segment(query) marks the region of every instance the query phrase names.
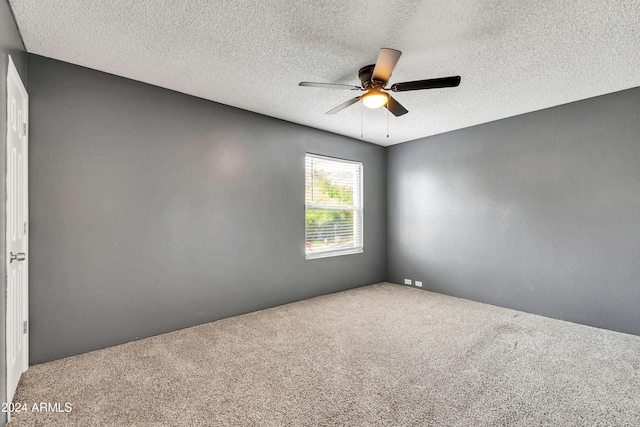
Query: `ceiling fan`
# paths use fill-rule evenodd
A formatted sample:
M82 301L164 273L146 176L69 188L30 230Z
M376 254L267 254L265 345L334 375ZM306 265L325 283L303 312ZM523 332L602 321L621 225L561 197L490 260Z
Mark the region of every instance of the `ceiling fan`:
M397 50L384 48L380 50L376 64L368 65L361 68L358 74L361 81L361 86L354 86L328 83L300 82L299 86L366 91L364 95L356 97L332 109L324 114L335 114L360 101L368 108L379 108L384 106L397 117L409 113L406 109L385 91L400 92L427 89L454 87L458 86L461 80L461 76L456 76L397 83L385 88L392 72L402 53Z

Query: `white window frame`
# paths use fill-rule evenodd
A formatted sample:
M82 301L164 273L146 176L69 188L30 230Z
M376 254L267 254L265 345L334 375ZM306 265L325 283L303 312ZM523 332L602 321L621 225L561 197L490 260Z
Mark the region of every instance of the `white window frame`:
M306 178L306 162L307 158L314 158L325 161L339 162L360 166L360 182L355 184L359 189L359 194L354 194L354 205L338 205L306 204L306 191L305 195L305 242L307 237L306 222L306 214L307 210L352 210L357 212L354 215L354 227L360 227L360 234L354 230L354 239L358 239L355 246L350 248L343 248L332 250L327 250L320 252L307 252L305 246L305 257L307 260L354 254L363 253L364 243L364 205L363 201L364 187L364 168L362 162L311 153L305 153L305 180Z

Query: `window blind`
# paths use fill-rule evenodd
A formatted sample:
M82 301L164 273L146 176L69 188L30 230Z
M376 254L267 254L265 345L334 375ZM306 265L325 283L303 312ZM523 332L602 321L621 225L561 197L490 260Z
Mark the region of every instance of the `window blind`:
M306 218L305 233L306 237L305 250L307 258L313 258L362 252L363 238L362 163L311 154L307 154L305 168L305 202Z

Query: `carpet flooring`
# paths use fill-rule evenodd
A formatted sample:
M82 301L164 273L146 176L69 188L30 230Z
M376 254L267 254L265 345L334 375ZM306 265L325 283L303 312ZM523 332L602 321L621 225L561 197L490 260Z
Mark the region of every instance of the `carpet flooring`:
M252 313L31 367L23 376L13 402L25 402L30 410L13 414L10 426L402 426L640 426L640 337L579 325L401 286L382 283ZM32 404L40 402L60 402L62 412L31 411ZM72 412L63 412L66 401L72 405Z

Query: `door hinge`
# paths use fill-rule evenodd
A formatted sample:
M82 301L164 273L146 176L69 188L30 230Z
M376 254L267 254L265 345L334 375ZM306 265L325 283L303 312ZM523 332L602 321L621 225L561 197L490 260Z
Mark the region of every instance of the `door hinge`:
M24 222L23 233L24 234L28 233L27 232L27 222Z
M23 334L26 334L28 331L28 320L25 320L23 323Z
M27 123L23 123L23 136L27 136Z

